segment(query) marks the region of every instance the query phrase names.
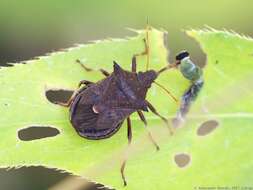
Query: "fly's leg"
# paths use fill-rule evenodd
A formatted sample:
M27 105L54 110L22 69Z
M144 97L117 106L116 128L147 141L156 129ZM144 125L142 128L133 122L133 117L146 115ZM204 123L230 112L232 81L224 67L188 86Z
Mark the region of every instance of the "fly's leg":
M88 72L95 71L96 71L98 70L95 70L86 66L78 59L75 61L80 64L83 69ZM99 70L104 76L108 77L110 74L110 73L103 69L99 69L98 72Z
M148 130L147 126L147 122L145 117L143 113L141 112L143 111L138 110L137 112L141 120L144 124L146 129L147 129L149 138L156 148L157 151L160 149L158 145L152 136L151 132Z
M157 112L157 111L150 102L146 101L147 103L148 108L152 111L150 112L152 112L159 117L165 122L169 129L171 135L175 134L174 133L174 130L170 127L169 122L167 119Z
M132 58L132 72L136 72L136 57L140 56L147 55L147 64L149 61L149 47L146 39L143 39L145 46L145 50L143 52L138 54L134 54L134 56Z
M77 91L76 89L72 95L71 95L70 99L66 102L57 102L57 101L53 103L60 105L64 107L69 107L76 95L78 94L79 90L78 88ZM93 82L85 80L83 80L79 82L78 87L79 89L81 85L85 85L87 86L95 83L93 83Z
M127 120L127 130L128 142L128 146L132 145L131 144L132 139L132 135L131 122L130 117L128 117ZM121 171L120 169L122 178L123 179L124 185L125 187L127 184L126 179L124 173L125 165L126 167L127 156L126 156L123 161L121 165Z

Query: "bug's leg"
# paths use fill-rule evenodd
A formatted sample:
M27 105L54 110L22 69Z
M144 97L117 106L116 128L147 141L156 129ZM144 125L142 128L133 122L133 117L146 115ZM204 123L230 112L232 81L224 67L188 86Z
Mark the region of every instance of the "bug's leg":
M132 145L131 144L132 139L132 135L131 122L130 117L128 117L127 120L127 130L128 142L128 146ZM122 178L123 179L124 185L125 187L127 184L126 179L124 174L124 170L126 165L127 158L124 158L124 159L121 165L121 171L120 169Z
M67 102L57 102L59 101L54 102L54 103L64 107L69 107L70 105L77 93L76 92L78 91L74 91L70 98Z
M131 67L132 72L136 72L136 57L135 54L132 58L132 66L131 64L132 69Z
M173 128L170 127L169 122L167 119L157 112L157 111L150 102L146 101L147 103L148 108L152 111L150 112L152 112L159 117L165 122L169 129L171 135L173 135L174 131Z
M80 64L83 69L88 72L94 71L98 71L93 69L92 69L86 66L78 59L75 61ZM110 73L103 69L102 69L97 70L100 71L104 76L108 77L110 74Z
M158 145L152 136L151 132L148 130L147 126L147 122L145 117L143 113L141 112L143 111L138 110L137 112L141 120L144 124L146 129L147 129L149 138L154 145L155 145L157 151L158 150L160 149Z
M80 90L78 89L73 92L75 93L73 93L68 101L64 103L65 102L54 102L54 103L65 107L69 107L71 103L79 91ZM78 88L80 88L81 85L85 85L87 86L95 83L93 83L93 82L85 80L81 80L78 85Z
M143 39L145 45L145 49L142 53L136 54L133 55L132 60L132 72L136 72L136 57L146 55L150 54L149 53L149 49L146 39ZM149 56L146 58L149 59Z
M93 83L93 82L85 80L81 80L78 85L79 88L81 85L86 85L87 86L95 83Z

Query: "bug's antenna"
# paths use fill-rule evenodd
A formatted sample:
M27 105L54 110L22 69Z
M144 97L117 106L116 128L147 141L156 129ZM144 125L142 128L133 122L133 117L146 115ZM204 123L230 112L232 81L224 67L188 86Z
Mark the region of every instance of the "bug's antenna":
M146 38L147 52L147 57L146 70L148 70L149 66L149 58L150 54L148 53L150 53L150 49L148 48L150 48L149 43L149 29L150 29L148 17L147 15L146 26Z
M155 81L154 82L154 83L165 91L177 104L179 102L177 98L173 95L172 95L170 91L168 90L163 86Z

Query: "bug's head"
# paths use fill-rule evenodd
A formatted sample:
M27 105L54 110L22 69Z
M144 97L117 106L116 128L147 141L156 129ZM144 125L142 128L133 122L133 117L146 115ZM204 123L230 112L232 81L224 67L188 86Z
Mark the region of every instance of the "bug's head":
M180 64L182 60L188 57L190 56L188 55L190 55L188 51L184 50L182 51L176 55L176 64Z
M158 75L156 71L152 70L149 70L145 72L139 72L137 73L137 77L139 81L144 87L149 88L151 87L151 85L157 77Z

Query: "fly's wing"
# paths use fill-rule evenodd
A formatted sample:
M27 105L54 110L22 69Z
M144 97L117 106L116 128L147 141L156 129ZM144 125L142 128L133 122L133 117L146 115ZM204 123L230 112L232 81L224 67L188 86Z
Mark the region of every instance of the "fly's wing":
M88 87L84 92L79 94L75 99L72 104L70 109L71 115L70 114L72 124L80 136L90 139L100 139L107 138L113 135L119 129L123 122L125 118L133 112L133 110L131 109L119 109L121 108L113 109L106 109L102 112L98 113L95 113L92 108L93 108L93 104L88 103L90 102L85 101L85 91L89 89Z

